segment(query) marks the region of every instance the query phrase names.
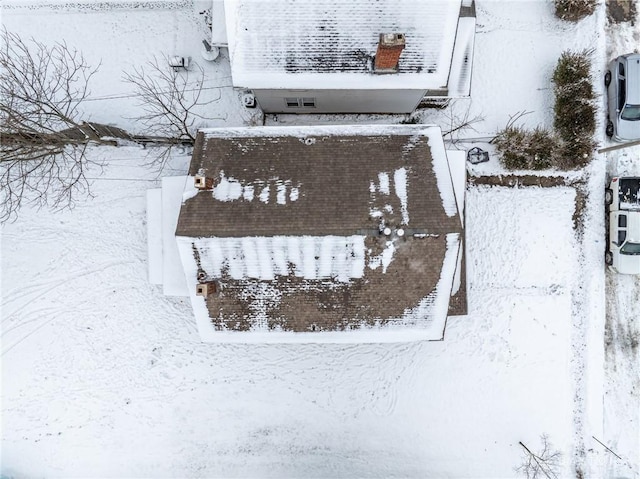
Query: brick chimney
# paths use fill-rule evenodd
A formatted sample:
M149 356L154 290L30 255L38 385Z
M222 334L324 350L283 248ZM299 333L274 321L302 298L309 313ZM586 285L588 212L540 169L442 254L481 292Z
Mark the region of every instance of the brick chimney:
M194 178L194 187L199 190L209 190L213 189L213 178L209 177L206 177L202 175L196 175Z
M377 52L375 56L374 71L376 73L396 73L398 70L399 59L402 52L405 47L405 38L404 34L398 33L389 33L385 34L380 34Z
M217 292L217 286L215 282L211 281L207 282L201 282L196 285L196 295L201 296L207 297L212 295Z

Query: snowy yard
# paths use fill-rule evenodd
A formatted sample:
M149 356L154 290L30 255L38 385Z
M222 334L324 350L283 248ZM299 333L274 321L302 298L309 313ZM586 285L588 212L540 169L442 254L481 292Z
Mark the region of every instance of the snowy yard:
M3 342L4 376L3 473L7 475L82 476L189 476L348 477L431 476L511 476L520 458L519 440L537 444L539 434L547 433L556 445L568 453L572 440L572 378L568 363L571 347L571 299L577 258L571 220L575 194L571 188L521 189L476 187L468 191L470 316L450 319L445 341L379 345L201 345L189 305L166 297L146 282L145 217L145 181L97 181L96 199L60 215L25 211L18 223L6 226L3 235ZM127 171L127 176L148 178L152 175L124 160L104 173L106 179ZM139 149L116 150L118 156L135 158ZM497 210L527 211L527 216L493 214ZM541 274L542 263L554 263L553 273Z
M83 200L70 212L22 210L18 221L1 227L2 389L2 477L514 477L523 455L519 440L537 450L543 433L563 455L561 478L583 472L586 477L640 477L640 402L638 332L640 280L604 272L603 191L605 174L634 167L640 148L599 156L580 179L581 187L559 186L554 188L469 186L465 206L469 316L449 318L443 342L343 345L334 344L214 345L201 343L188 299L167 297L147 279L146 190L160 186L155 172L144 167L146 151L136 147L98 148L90 153L109 160L106 170L93 172L95 198ZM552 99L549 78L560 52L593 47L596 79L610 57L637 48L640 24L605 33L604 5L591 17L574 26L554 19L551 3L536 1L477 1L478 29L469 115L485 117L470 136L489 137L519 111L528 111L526 125L550 124ZM1 17L6 28L48 43L62 38L81 49L94 64L103 61L86 109L91 120L135 130L136 102L121 79L123 70L163 54L187 54L197 59L206 31L199 13L208 2L186 0L145 2L40 2L6 0ZM208 79L222 88L209 91L215 99L207 126L254 124L258 113L242 108L239 93L230 88L229 65L222 60L205 66ZM581 235L576 234L573 217L580 187L589 190ZM423 123L447 124L452 111L419 113ZM168 174L184 175L190 155L174 157ZM475 169L478 175L501 173L496 159ZM389 117L343 117L342 122L390 122ZM280 117L280 125L308 119ZM612 448L622 459L606 451L593 437Z

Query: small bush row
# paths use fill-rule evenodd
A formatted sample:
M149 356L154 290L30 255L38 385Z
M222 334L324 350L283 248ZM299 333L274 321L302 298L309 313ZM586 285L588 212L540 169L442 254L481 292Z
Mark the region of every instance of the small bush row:
M592 89L589 57L590 51L576 52L564 52L559 59L552 78L555 96L554 113L554 133L539 127L531 131L510 124L498 134L494 142L503 166L508 169L521 169L540 170L549 168L568 169L580 168L590 161L595 145L593 138L596 126L596 118L595 95Z
M521 127L509 126L502 131L494 143L499 154L501 163L507 170L542 170L552 168L563 170L579 168L587 164L590 160L595 144L590 137L579 137L571 141L563 140L560 136L539 127L533 130L527 130Z
M498 136L495 141L496 149L501 155L501 161L504 167L511 170L522 169L541 170L551 167L555 162L555 156L558 145L558 141L557 137L547 130L538 127L532 131L527 130L522 127L514 126L507 126Z
M591 160L595 144L593 137L596 127L596 114L595 95L592 84L590 58L592 51L563 52L554 71L553 78L555 98L554 111L554 126L562 141L562 156L558 166L564 169L582 167Z
M591 136L595 131L595 118L596 108L594 102L595 96L591 81L589 56L590 52L585 51L580 53L572 52L563 52L559 60L552 78L554 85L555 100L554 109L554 126L560 136L567 140L572 140L579 136L587 135Z

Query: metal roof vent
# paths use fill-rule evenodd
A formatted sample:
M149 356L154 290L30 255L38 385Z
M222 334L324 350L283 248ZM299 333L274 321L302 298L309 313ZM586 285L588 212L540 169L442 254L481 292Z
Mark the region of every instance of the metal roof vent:
M189 66L190 61L190 57L176 56L172 56L168 58L169 65L174 71L178 71L182 69L187 70Z
M243 105L247 108L256 108L257 105L255 96L253 93L249 92L244 92L242 95L242 101Z

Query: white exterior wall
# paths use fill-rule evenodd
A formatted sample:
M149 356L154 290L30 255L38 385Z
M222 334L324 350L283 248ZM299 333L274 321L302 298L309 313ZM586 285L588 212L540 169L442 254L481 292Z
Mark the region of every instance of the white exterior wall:
M279 90L253 90L260 107L267 113L412 113L425 94L425 90ZM286 106L285 98L314 98L316 107L300 107L294 108Z

